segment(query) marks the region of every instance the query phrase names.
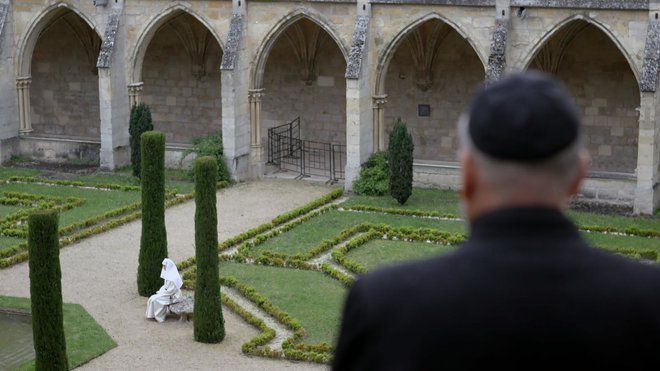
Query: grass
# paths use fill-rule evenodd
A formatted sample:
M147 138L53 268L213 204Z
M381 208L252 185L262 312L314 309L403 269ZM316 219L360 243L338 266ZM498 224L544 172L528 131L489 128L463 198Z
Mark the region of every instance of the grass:
M456 246L449 246L431 243L402 241L396 241L377 239L371 241L348 252L345 256L371 270L383 265L427 258L448 253L455 250Z
M63 308L64 326L67 350L67 355L70 368L77 367L101 355L116 346L115 342L83 307L77 304L64 304ZM30 311L30 300L27 298L21 298L0 296L0 307L17 309ZM34 359L20 366L17 370L34 370Z
M309 251L323 240L332 238L347 229L355 225L367 222L374 223L383 223L395 227L431 228L456 233L465 233L465 224L461 221L446 221L427 218L417 218L377 213L364 213L340 211L330 211L311 219L287 232L270 239L255 247L256 252L270 251L292 255Z
M414 188L412 194L408 200L404 205L399 205L395 199L389 196L353 196L343 204L349 206L359 205L409 210L436 211L442 213L447 213L459 216L462 214L459 202L459 196L457 192L452 190L418 188Z
M250 285L281 309L300 321L306 332L303 342L310 344L325 342L329 344L334 344L338 331L341 310L346 290L338 281L329 278L320 272L232 263L221 263L219 268L221 276L234 276L242 283Z
M21 209L21 206L5 205L0 204L0 218L4 218L10 214L15 212Z
M636 227L640 229L660 230L660 216L656 215L651 217L639 216L629 216L609 215L572 211L568 214L572 220L578 224L584 226L609 226L624 229L628 227Z
M49 195L59 197L75 197L85 199L85 202L81 205L65 211L60 214L60 227L62 227L78 222L91 217L100 215L107 211L119 208L133 203L140 202L141 198L141 191L110 191L77 187L57 186L34 184L27 184L11 183L9 184L0 185L0 192L19 192L24 193Z

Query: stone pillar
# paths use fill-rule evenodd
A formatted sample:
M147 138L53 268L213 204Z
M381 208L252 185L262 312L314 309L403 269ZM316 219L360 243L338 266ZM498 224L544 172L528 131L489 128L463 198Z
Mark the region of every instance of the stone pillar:
M634 212L641 214L652 214L654 210L660 206L660 127L658 120L660 116L660 98L657 93L658 81L660 66L660 20L656 19L660 11L660 0L649 1L649 21L645 43L644 59L640 84L640 96L638 146L637 169L636 168L637 182L635 191Z
M373 98L373 105L374 137L373 139L374 151L385 151L385 123L384 119L385 109L385 105L387 102L387 95L374 95Z
M658 123L660 103L654 92L642 92L640 98L641 98L639 122L638 154L637 163L637 181L634 204L634 212L638 214L652 214L655 209L659 206L660 200L659 174L660 160L659 139L660 141L660 128Z
M221 63L221 80L222 126L224 153L225 159L232 174L232 180L242 180L250 176L251 138L255 134L250 132L251 128L251 118L250 114L251 104L248 99L249 93L249 54L247 45L246 0L232 0L233 6L233 12L230 24L230 28Z
M30 93L30 85L32 80L30 76L16 78L16 85L18 93L19 127L19 134L24 135L33 131L31 124L31 116Z
M373 87L370 80L372 74L369 69L374 65L375 58L369 47L369 28L371 13L371 5L368 0L357 0L357 14L346 73L346 146L345 189L348 191L352 190L352 183L358 177L361 164L367 160L374 148Z
M141 101L141 97L144 83L142 82L136 82L138 83L133 83L128 85L129 107L133 107L135 105L139 104Z
M263 147L261 141L261 123L260 119L262 98L264 94L264 89L249 89L250 115L250 129L251 135L250 162L250 178L257 179L263 175Z

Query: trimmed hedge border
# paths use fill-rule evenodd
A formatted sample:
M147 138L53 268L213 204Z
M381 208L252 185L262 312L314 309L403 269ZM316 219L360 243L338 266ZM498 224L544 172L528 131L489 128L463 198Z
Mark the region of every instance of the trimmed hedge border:
M305 336L305 330L299 321L277 307L264 296L258 293L253 287L241 283L234 276L221 277L221 283L225 286L233 288L238 291L245 297L278 321L292 330L294 334L283 342L282 346L283 350L282 353L273 350L267 347L260 351L257 346L265 344L273 338L265 340L268 336L267 332L260 328L264 332L258 338L253 339L242 347L244 352L250 354L255 354L275 358L283 357L292 360L299 360L320 363L329 363L332 359L332 354L333 348L325 342L317 344L310 345L299 343L300 339ZM263 324L264 328L269 328Z
M337 199L343 195L343 189L339 188L309 203L284 214L275 217L271 221L250 229L219 244L218 248L219 252L227 250L237 245L242 244L249 243L249 240L254 238L263 233L278 227L292 220L301 216L307 221L306 215L311 211L326 205L331 202ZM178 263L177 266L180 271L192 267L196 262L194 256L184 261ZM290 230L292 226L285 230L281 229L277 234ZM336 208L336 205L328 205L326 209ZM293 222L299 222L294 226L303 223L297 220ZM275 235L273 230L269 234ZM289 223L284 226L285 227L293 223Z
M61 236L60 243L60 249L78 241L109 230L135 220L141 217L141 204L138 202L120 208L108 211L101 215L92 217L77 223L64 227L60 228L59 232ZM24 261L28 260L27 242L22 242L4 249L0 250L0 269L5 268ZM171 189L166 192L165 208L180 204L194 198L194 193L178 194L176 189ZM42 182L44 179L24 177L11 177L10 179L15 178L26 179L38 179L39 183L72 186L76 187L79 182L63 181L49 181L50 183ZM227 188L231 183L225 181L217 182L217 189ZM30 194L35 199L47 198L52 196L46 196ZM0 180L0 185L8 183L8 180ZM83 184L82 187L95 188L88 185ZM4 194L15 194L15 192L7 192ZM121 190L128 191L133 189L122 189ZM75 234L76 230L81 230ZM61 182L66 184L59 184Z

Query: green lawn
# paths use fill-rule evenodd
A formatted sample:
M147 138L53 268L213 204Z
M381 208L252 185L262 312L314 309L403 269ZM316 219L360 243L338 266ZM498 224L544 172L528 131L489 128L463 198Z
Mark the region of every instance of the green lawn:
M370 270L383 265L427 258L444 254L455 250L456 246L449 246L431 243L420 242L398 241L375 239L348 252L346 256Z
M308 251L317 245L323 240L332 238L351 227L365 222L376 223L383 223L395 227L431 228L456 233L465 233L465 224L461 221L448 221L425 218L419 218L377 213L368 213L341 211L330 211L311 219L287 232L270 239L255 247L256 252L270 251L292 255Z
M116 343L112 339L104 330L84 308L77 304L64 304L63 308L64 326L68 360L70 369L76 367L88 362L115 347ZM21 298L0 296L0 307L18 309L30 311L30 300L26 298ZM20 366L17 370L34 370L34 360Z
M399 205L395 199L389 196L374 197L372 196L353 196L342 205L353 206L357 205L410 210L435 211L441 213L448 213L458 216L462 215L459 200L459 196L456 191L450 190L419 188L414 188L411 196L404 205Z
M339 282L330 278L319 272L293 269L260 266L232 263L220 263L220 276L234 276L242 283L252 286L260 293L265 296L275 305L300 321L306 332L303 342L310 344L325 342L333 345L338 332L341 310L346 290Z
M641 229L660 230L660 216L657 214L651 217L639 216L629 216L607 215L583 212L571 211L569 215L577 224L585 226L608 226L620 228L635 227Z
M17 192L33 194L49 195L59 197L78 197L86 201L81 205L65 211L60 214L60 228L94 216L98 216L108 211L116 209L133 203L140 202L142 194L138 191L111 191L76 187L33 184L8 183L0 186L0 192Z

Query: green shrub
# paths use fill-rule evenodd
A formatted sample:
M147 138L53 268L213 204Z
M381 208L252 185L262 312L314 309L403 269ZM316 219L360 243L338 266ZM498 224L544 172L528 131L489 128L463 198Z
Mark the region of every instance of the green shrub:
M218 181L230 181L231 175L224 158L223 151L223 138L221 132L215 132L203 137L194 138L192 148L186 150L183 154L182 160L186 158L189 154L195 153L197 157L208 156L214 157L217 163L217 171ZM188 175L191 178L195 178L194 167L189 170Z
M140 246L138 273L138 293L143 296L149 296L156 292L162 285L160 274L163 259L168 256L166 231L164 214L165 210L165 191L164 170L165 138L163 132L151 131L142 134L141 152L142 156L142 230Z
M145 132L153 130L151 114L149 107L143 103L132 106L131 111L129 125L129 130L131 153L131 163L133 172L133 176L140 178L141 176L141 151L140 147L141 143L141 135Z
M372 153L367 162L362 165L358 179L353 183L353 189L356 194L371 196L383 196L387 194L389 190L389 177L388 152L384 151Z
M408 131L405 123L398 117L390 134L388 151L389 155L390 195L397 200L399 204L403 205L412 193L413 167L413 156L414 146L412 137Z
M194 315L194 340L205 343L217 343L223 340L225 335L224 323L221 305L218 266L218 246L216 196L216 186L217 164L215 158L208 156L203 156L196 159L194 167L195 177L195 245L197 268Z
M61 270L59 256L58 214L54 212L39 212L29 216L28 222L29 228L28 238L30 287L34 348L36 353L35 364L35 370L68 370L68 365L63 323L61 284Z

